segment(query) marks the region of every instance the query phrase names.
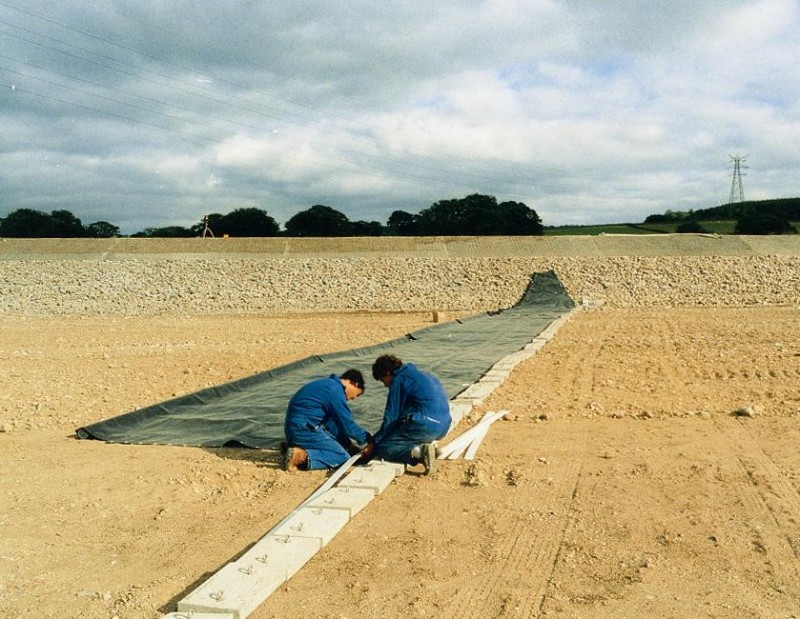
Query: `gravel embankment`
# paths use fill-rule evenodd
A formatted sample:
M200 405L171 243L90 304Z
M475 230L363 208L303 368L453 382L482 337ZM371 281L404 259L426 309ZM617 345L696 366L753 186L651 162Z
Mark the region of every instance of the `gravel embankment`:
M256 314L273 312L483 310L512 306L523 292L533 272L553 269L577 303L603 303L612 307L800 305L800 256L608 257L535 257L527 258L275 258L192 260L12 260L0 262L0 314L36 316L84 315Z

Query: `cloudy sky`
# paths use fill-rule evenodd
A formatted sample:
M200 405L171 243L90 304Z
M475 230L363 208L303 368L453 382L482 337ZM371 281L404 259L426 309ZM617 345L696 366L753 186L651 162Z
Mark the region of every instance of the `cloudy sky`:
M103 219L129 234L150 227L194 225L207 213L226 213L241 207L263 208L280 223L317 203L331 206L354 220L385 222L394 209L415 213L439 200L480 193L528 204L547 225L638 222L651 213L712 207L729 201L734 156L743 156L743 187L746 200L799 196L800 108L800 4L795 0L678 0L663 2L623 0L397 0L280 0L208 2L133 0L0 0L0 218L19 208L70 210L86 224Z

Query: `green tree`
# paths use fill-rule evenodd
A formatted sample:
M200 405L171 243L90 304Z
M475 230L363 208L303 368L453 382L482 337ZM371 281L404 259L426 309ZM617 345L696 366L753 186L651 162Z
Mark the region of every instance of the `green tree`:
M105 221L99 221L89 224L86 228L87 236L94 238L109 238L120 237L121 235L119 227Z
M350 236L352 232L352 224L344 214L330 207L322 205L314 205L309 209L299 212L289 219L285 224L286 232L289 236L320 237L331 237Z
M543 227L541 219L535 211L523 203L508 201L499 204L497 208L498 214L502 224L500 234L509 235L524 235L535 236L543 234Z
M387 229L390 234L400 236L413 236L418 234L417 215L412 214L401 210L394 210L391 214L387 221Z
M497 204L495 197L477 194L473 194L462 199L456 199L440 200L429 207L420 211L417 220L419 234L428 236L433 235L461 236L466 235L483 235L492 234L495 223L490 216Z
M788 219L781 214L773 211L764 211L751 209L740 217L736 222L734 230L735 234L759 235L780 234L795 233L797 232Z
M26 238L49 237L51 229L52 219L47 213L32 209L22 208L10 213L0 221L0 236L14 238Z
M384 233L384 228L379 222L375 221L368 222L366 221L356 221L351 223L351 235L360 237L369 236L382 236Z
M86 237L87 233L80 220L67 210L55 210L50 214L38 210L23 208L11 213L0 221L0 236L23 238L55 238Z
M277 236L279 232L279 226L274 218L268 215L266 211L256 208L239 208L223 216L212 226L210 220L209 225L216 236L226 235L240 237L264 237Z
M709 232L696 220L692 219L684 222L680 224L676 227L675 232L680 233L704 233Z
M150 227L131 235L132 238L186 238L195 236L192 230L188 228L179 226L168 226L158 228Z
M500 235L542 235L543 227L538 214L523 203L513 202L506 202L499 204L494 196L473 194L461 199L442 200L419 212L416 222L417 233L423 235L450 235L454 236L473 235L479 236Z
M51 212L53 236L64 238L75 238L86 237L87 233L80 219L67 210L54 210Z

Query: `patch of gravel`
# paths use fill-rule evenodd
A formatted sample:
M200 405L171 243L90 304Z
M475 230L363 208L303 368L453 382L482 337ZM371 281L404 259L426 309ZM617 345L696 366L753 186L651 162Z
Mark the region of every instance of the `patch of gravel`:
M687 256L447 258L434 257L372 258L249 258L197 260L9 260L0 262L0 314L36 316L77 315L252 314L286 312L367 311L479 311L511 306L520 298L533 272L553 269L577 303L625 307L800 305L800 257L796 256Z

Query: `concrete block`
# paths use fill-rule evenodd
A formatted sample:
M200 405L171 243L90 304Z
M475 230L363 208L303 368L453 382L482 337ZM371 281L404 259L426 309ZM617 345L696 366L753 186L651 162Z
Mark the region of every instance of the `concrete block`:
M531 353L522 350L501 359L492 366L492 371L498 372L502 371L510 373L519 363L527 359Z
M504 369L509 366L513 368L514 367L521 362L527 359L530 355L525 350L520 350L505 357L500 360L494 367L502 368Z
M306 505L313 508L342 509L346 511L351 518L360 511L374 498L375 494L371 489L343 487L334 487Z
M557 332L567 321L570 317L571 313L562 316L557 319L548 325L537 337L544 340L549 340L553 338Z
M501 384L500 382L487 380L486 382L482 380L472 384L458 395L459 399L477 400L481 401L491 393L493 392L495 388Z
M248 569L235 562L225 566L178 603L178 613L188 613L194 619L198 613L227 613L234 619L244 619L286 581L284 569Z
M502 359L492 366L492 371L502 371L507 372L510 374L518 363L518 361L510 360L512 361L507 361L504 359Z
M527 352L530 355L534 354L543 348L547 344L547 340L536 338L525 346L523 350Z
M493 367L486 372L483 376L481 380L485 379L489 381L494 381L500 383L504 382L508 378L510 374L510 370L506 369L500 369Z
M335 535L342 529L349 519L349 515L345 510L320 508L321 507L304 507L297 510L282 523L272 530L271 534L276 536L301 537L315 539L319 541L320 548L328 544Z
M452 421L450 430L452 430L465 416L470 414L474 405L471 401L464 399L460 400L454 399L449 402Z
M395 477L401 476L405 474L405 465L401 463L391 462L383 460L373 460L364 468L370 469L374 468L387 467L391 469L394 473Z
M464 405L468 405L471 409L480 405L486 397L470 397L465 395L460 394L453 399Z
M338 485L338 487L360 488L365 489L372 490L375 495L382 493L389 484L395 477L395 469L384 466L380 467L369 465L364 467L358 467L350 472Z
M315 555L321 546L319 540L313 538L290 536L278 536L269 533L255 544L235 562L244 570L255 569L270 569L282 571L285 581L290 578Z
M494 389L504 382L504 378L493 377L484 375L474 384L479 384L489 388Z

